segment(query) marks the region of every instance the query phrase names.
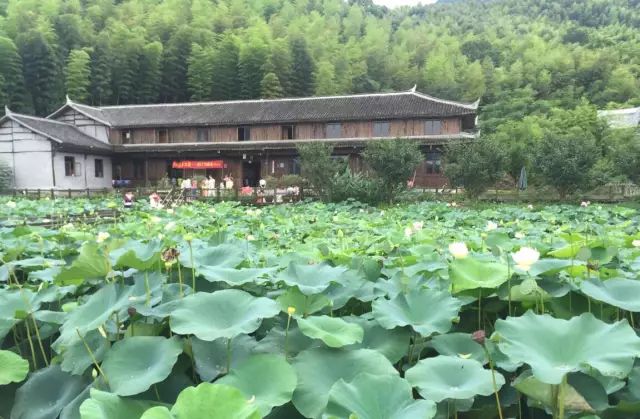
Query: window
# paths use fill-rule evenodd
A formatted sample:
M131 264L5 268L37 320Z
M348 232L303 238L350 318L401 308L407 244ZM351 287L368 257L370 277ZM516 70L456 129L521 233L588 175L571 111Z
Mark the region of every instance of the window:
M342 136L341 133L341 124L339 123L328 123L326 126L326 138L339 138Z
M390 130L390 126L389 122L374 122L373 125L373 137L389 137Z
M292 125L286 125L282 126L282 139L285 140L290 140L294 139L294 126Z
M425 122L425 134L428 135L438 135L442 133L442 121L438 120L430 120Z
M131 144L131 131L129 130L125 130L127 131L121 131L121 143L124 144Z
M158 143L167 143L169 142L168 137L168 130L166 129L160 129L158 130L157 131L157 135Z
M143 179L145 176L145 172L144 161L140 160L133 160L133 169L134 179Z
M441 154L439 151L427 152L425 163L426 163L426 174L441 174Z
M209 140L209 129L207 128L198 128L197 131L197 142L208 142Z
M94 173L96 178L100 178L104 177L104 171L103 160L101 159L95 159L94 169Z
M242 127L238 127L238 141L249 141L250 139L250 127L244 126Z
M65 169L65 176L74 176L76 175L76 171L75 158L71 156L66 156L64 157Z

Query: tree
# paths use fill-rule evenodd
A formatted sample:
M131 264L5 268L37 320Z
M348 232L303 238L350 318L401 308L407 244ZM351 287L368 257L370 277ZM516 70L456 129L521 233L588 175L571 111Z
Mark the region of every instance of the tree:
M139 68L137 86L137 103L153 103L159 98L162 75L162 56L163 46L158 40L145 45L139 57Z
M454 187L463 187L468 196L475 199L502 178L504 159L501 147L495 142L488 139L479 139L466 143L460 142L449 145L446 149L444 171Z
M219 44L217 49L212 72L213 79L212 92L212 98L215 100L227 100L234 99L239 97L238 92L240 87L239 74L239 49L237 45L237 40L231 35L225 35Z
M610 146L610 159L616 174L626 179L636 183L640 183L640 130L636 129L616 129L611 131L606 140Z
M263 78L261 82L261 98L270 99L283 97L283 90L279 80L275 73L269 71Z
M91 103L99 106L110 102L112 93L111 86L111 75L109 47L106 39L98 42L91 54L91 68L90 79Z
M333 147L327 144L321 143L311 143L309 144L299 145L297 149L300 156L301 170L301 174L309 183L312 187L314 192L323 200L330 200L332 180L336 174L343 173L347 166L344 161L332 158Z
M306 43L303 38L295 38L291 44L292 65L291 86L291 95L301 97L313 95L314 85L314 75L315 67L312 59L307 49Z
M58 57L53 47L42 32L33 29L25 33L19 35L17 39L21 56L23 60L25 84L33 100L34 110L37 115L46 115L54 110L60 104L62 97L62 83L63 79L60 68Z
M88 53L83 50L71 50L67 61L66 72L66 80L65 84L67 94L74 100L82 102L87 101L90 95L90 65L91 59Z
M174 102L186 101L188 98L188 58L191 52L192 40L192 35L191 31L188 27L184 26L175 31L169 40L166 47L163 52L162 67L162 80L163 90L160 95L163 101Z
M209 47L203 47L194 43L191 49L191 53L188 60L188 86L192 101L202 101L211 99L213 88L213 81L215 76L213 75L214 61L214 50Z
M319 63L315 77L316 83L315 90L315 94L320 96L331 95L338 93L338 87L335 80L335 70L333 65L329 62L322 62Z
M396 140L377 140L368 142L363 153L363 158L367 167L372 171L374 176L379 180L380 194L381 198L387 202L392 202L397 196L402 191L406 188L408 180L412 178L415 170L424 158L417 144L406 140L394 139Z
M561 199L565 199L567 195L586 188L591 184L590 173L600 154L594 136L582 128L574 126L566 130L548 132L536 147L535 162L536 170L547 184L555 188L559 194Z
M261 93L261 83L264 76L264 65L268 56L268 47L260 38L253 36L247 44L243 44L240 50L239 61L240 94L242 99L252 99L259 98Z
M15 44L11 39L4 37L0 37L0 74L4 81L5 102L13 110L19 112L31 112L32 108L31 99L25 88L23 73L23 66L22 59Z

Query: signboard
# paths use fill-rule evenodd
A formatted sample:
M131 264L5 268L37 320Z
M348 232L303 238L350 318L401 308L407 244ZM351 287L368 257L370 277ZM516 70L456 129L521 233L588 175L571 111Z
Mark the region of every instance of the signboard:
M177 169L221 169L225 166L223 160L184 160L180 161L172 161L172 168Z

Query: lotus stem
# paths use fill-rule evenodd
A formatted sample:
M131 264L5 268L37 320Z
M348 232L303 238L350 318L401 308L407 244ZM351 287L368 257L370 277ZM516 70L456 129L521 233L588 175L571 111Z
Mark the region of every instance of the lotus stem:
M183 280L182 278L181 265L179 261L177 264L178 275L179 285L179 296L182 298L184 296L183 287Z
M497 409L498 413L500 419L504 419L503 416L496 380L495 376L495 372L492 359L488 350L484 344L482 346L486 355L488 360L492 378L492 383L495 396L497 405Z
M509 257L507 254L507 260L508 276L507 280L508 286L508 313L510 317L512 314L512 306L511 285L511 275Z
M27 320L26 318L25 323L27 338L29 345L31 353L33 368L35 371L37 368L37 361L33 344L31 337L30 329L29 327L28 318Z
M565 415L565 395L567 383L567 375L565 374L562 379L561 383L558 390L558 398L557 402L558 408L558 419L564 419Z
M193 253L191 241L189 241L191 240L187 241L189 248L189 253L190 261L192 272L192 285L193 293L197 292L196 291L196 274L194 262L193 257Z
M150 307L151 293L150 287L148 279L148 273L149 272L145 271L144 276L145 286L146 300L146 304L149 308Z
M482 304L481 306L482 300L482 291L483 290L479 289L478 306L478 328L479 330L482 329Z
M45 352L40 333L35 319L31 313L30 317L33 323L33 324L35 331L36 336L42 356L46 366L49 366L49 362ZM28 322L28 319L25 321Z
M228 338L227 343L227 363L226 367L227 371L227 375L230 371L231 361L232 352L231 345L231 338Z
M157 384L154 384L153 386L156 397L159 402L161 401L161 398L159 392L157 388Z
M289 332L290 324L292 316L290 313L288 316L286 328L285 332L285 336L284 349L285 359L289 358L288 357L288 344Z
M93 363L95 367L99 373L103 378L108 385L109 381L103 370L101 368L93 352L86 342L84 338L81 334L78 328L76 328L76 330L77 334L82 341L84 346L92 360Z

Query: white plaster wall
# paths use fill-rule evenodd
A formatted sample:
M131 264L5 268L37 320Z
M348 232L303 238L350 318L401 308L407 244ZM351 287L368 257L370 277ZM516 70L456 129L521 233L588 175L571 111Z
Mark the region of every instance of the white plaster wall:
M71 108L68 108L64 113L55 118L56 120L74 125L81 131L105 143L109 143L109 129L108 127L93 120L78 112Z
M53 157L56 180L56 188L65 189L88 189L111 188L112 184L112 165L110 157L106 156L76 153L70 153L57 151ZM80 164L80 171L73 176L65 176L65 156L71 156L75 158L75 162ZM102 178L95 178L95 159L103 159L104 175Z
M7 163L13 170L13 188L43 189L53 187L51 155L51 144L49 140L24 128L12 120L7 120L0 127L0 159Z

